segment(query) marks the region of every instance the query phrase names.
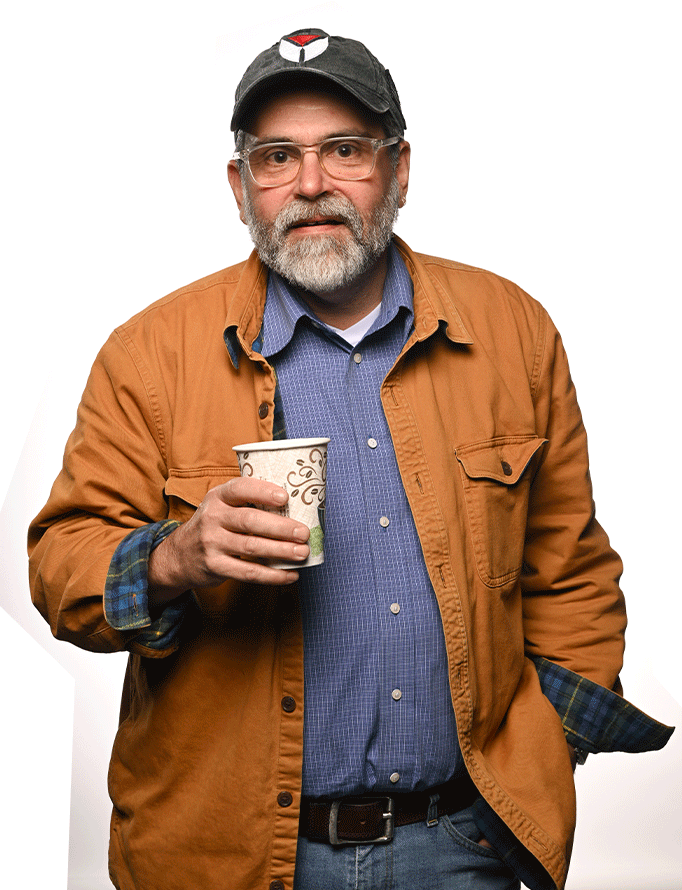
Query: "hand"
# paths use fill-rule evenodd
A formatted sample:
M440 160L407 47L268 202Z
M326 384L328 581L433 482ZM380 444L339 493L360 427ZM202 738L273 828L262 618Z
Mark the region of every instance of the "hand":
M188 589L215 586L228 579L272 585L286 585L298 579L296 570L273 569L260 561L268 559L302 561L307 559L309 530L304 524L278 514L267 512L256 507L281 507L288 501L288 494L281 487L266 481L241 477L229 481L210 490L192 517L161 542L151 553L148 568L149 603L152 608L162 606Z

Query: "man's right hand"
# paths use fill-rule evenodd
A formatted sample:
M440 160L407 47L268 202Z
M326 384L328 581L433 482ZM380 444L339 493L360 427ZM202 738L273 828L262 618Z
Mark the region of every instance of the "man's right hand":
M298 580L298 571L271 568L260 561L269 559L303 561L309 554L308 540L309 530L303 523L257 507L283 507L289 496L280 486L261 480L239 477L210 490L190 520L181 525L151 552L148 567L148 588L150 609L159 608L189 589L215 586L229 579L272 585L286 585Z

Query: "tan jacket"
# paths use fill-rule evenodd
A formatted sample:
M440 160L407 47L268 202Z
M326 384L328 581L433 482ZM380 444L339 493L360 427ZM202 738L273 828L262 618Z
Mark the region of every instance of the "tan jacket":
M109 779L113 810L109 869L120 890L265 890L293 885L301 777L303 714L302 633L296 590L229 584L195 593L200 608L188 613L177 650L152 651L106 624L101 597L113 551L130 530L168 516L186 520L210 488L238 474L234 443L272 438L275 379L268 362L250 350L262 324L267 272L255 257L184 288L151 306L114 332L94 364L66 451L64 467L30 533L32 598L58 637L94 651L131 650ZM561 721L541 691L536 670L527 655L541 655L609 688L617 687L626 619L618 581L622 565L594 517L585 435L561 340L543 308L516 286L485 271L413 253L397 240L414 282L415 329L381 390L398 463L442 616L460 744L465 763L482 795L561 887L565 880L575 821L574 785ZM222 334L235 328L243 351L237 369L229 357Z

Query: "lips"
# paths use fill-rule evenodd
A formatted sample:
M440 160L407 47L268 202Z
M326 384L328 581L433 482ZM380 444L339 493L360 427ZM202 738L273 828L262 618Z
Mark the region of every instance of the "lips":
M363 233L363 224L361 216L350 200L337 196L327 196L312 203L302 200L296 200L284 206L276 216L273 229L273 236L284 240L287 236L304 235L330 235L335 231L339 237L345 237L347 233L359 240Z
M344 224L340 220L329 218L322 218L324 219L301 220L295 223L290 226L291 229L306 228L320 226L336 226Z

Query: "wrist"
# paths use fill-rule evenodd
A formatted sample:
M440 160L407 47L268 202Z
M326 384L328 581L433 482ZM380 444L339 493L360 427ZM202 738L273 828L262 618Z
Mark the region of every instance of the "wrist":
M175 543L176 529L173 533L161 540L150 553L147 568L147 585L148 601L150 610L159 610L186 592L189 586L181 576Z

